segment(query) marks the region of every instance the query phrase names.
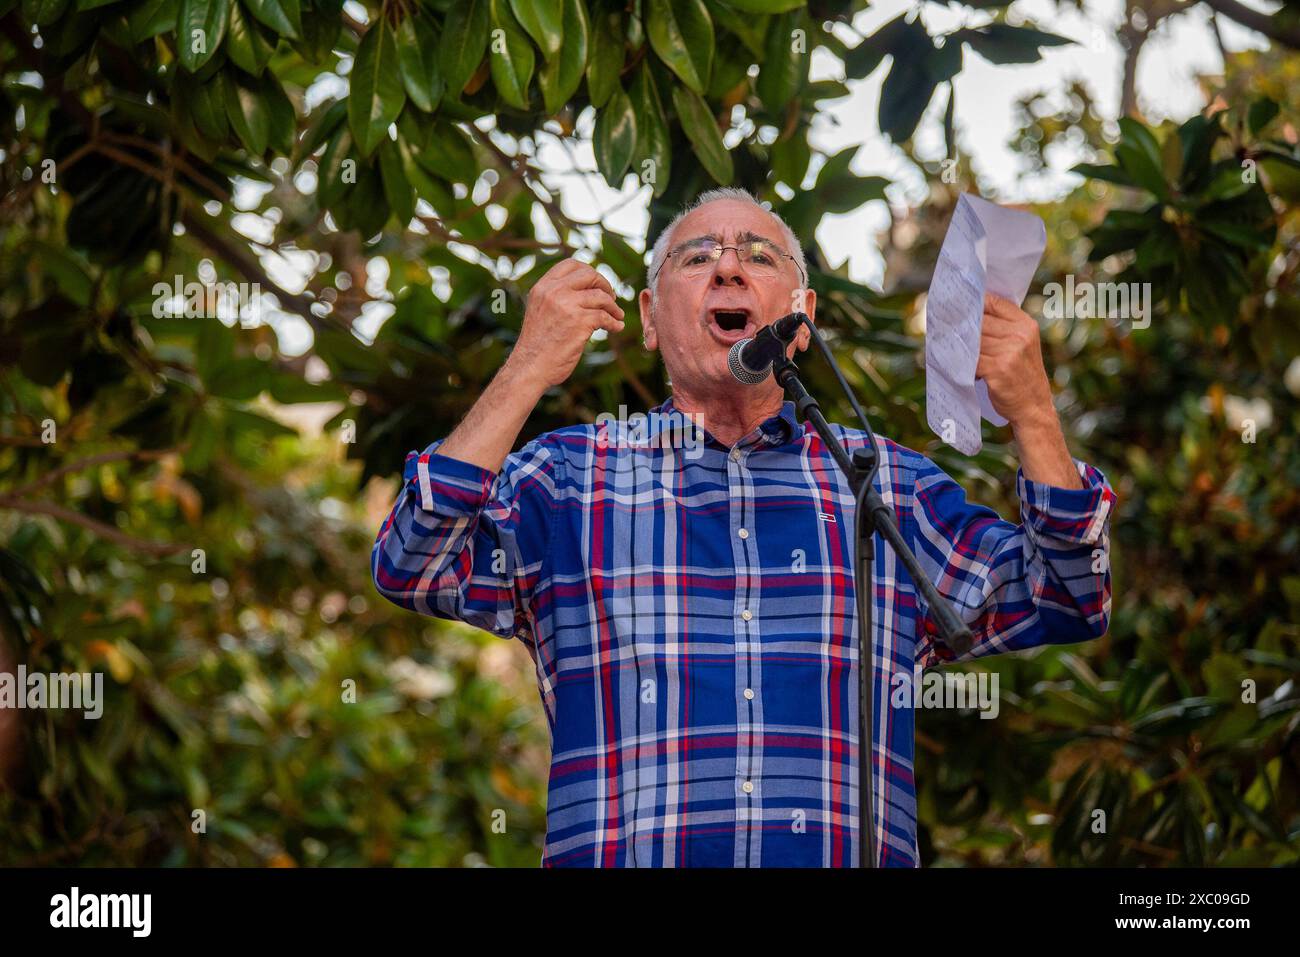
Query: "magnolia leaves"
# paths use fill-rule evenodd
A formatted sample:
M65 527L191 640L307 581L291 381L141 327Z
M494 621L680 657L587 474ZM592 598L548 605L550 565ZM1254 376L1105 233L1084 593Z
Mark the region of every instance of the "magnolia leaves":
M1077 165L1074 173L1143 191L1156 200L1144 209L1112 209L1088 236L1092 244L1088 260L1096 262L1116 254L1132 254L1131 260L1119 280L1151 283L1156 297L1165 299L1170 310L1181 310L1210 322L1229 322L1237 315L1250 287L1249 272L1257 255L1271 248L1276 238L1276 216L1267 194L1251 170L1234 154L1215 160L1215 145L1226 136L1218 113L1211 116L1194 115L1162 143L1151 130L1129 116L1120 120L1120 138L1114 149L1116 166Z
M597 114L593 139L593 146L597 167L609 184L616 188L629 167L636 144L637 130L637 116L630 99L621 86L617 86L610 96L603 109Z
M405 90L411 101L420 111L433 112L437 107L444 91L444 81L438 58L438 37L431 20L422 13L415 13L403 20L398 26L396 33L399 70Z
M646 34L655 53L693 93L700 95L705 93L710 78L715 41L713 24L702 0L645 0L643 6Z
M490 0L490 13L491 35L489 54L491 75L498 94L508 104L522 110L528 109L528 91L535 65L534 49L528 37L511 11L507 0Z
M197 72L210 60L220 46L225 35L230 15L230 0L181 0L176 23L178 55L181 65L190 72Z
M385 17L380 17L367 30L359 45L350 76L350 90L348 102L348 118L355 144L362 156L368 157L386 136L390 125L395 122L406 102L406 85L399 65L396 31Z
M322 46L327 51L333 44L340 20L339 9L331 7L331 0L322 0L321 5L329 9L310 9L304 17L304 4L311 0L180 0L175 19L177 57L184 68L191 73L200 72L223 46L231 61L247 73L260 76L281 37L293 43L298 50L311 59L318 59ZM155 22L165 14L167 5L147 2L133 10L132 17L146 17ZM142 22L131 23L133 35L140 33L151 35L159 31Z
M446 16L440 41L438 58L448 89L454 97L459 95L477 69L487 46L490 26L488 0L463 0L452 5Z
M584 72L588 70L591 28L584 0L564 0L562 21L563 49L547 56L547 61L538 76L545 112L550 115L557 114L573 96L581 84ZM622 67L621 42L617 46L618 59L617 67Z
M894 60L882 86L878 118L880 131L899 144L911 137L930 103L937 87L950 81L961 70L963 46L967 45L994 64L1031 63L1041 59L1041 47L1072 43L1066 38L1027 27L996 23L981 27L960 29L944 37L941 45L936 43L918 19L909 20L905 14L889 22L844 55L846 75L851 78L864 78L873 72L888 54Z

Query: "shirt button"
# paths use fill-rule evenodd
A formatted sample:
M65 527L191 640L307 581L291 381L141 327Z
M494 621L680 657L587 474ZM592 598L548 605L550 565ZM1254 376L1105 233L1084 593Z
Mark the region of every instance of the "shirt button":
M742 785L742 790L747 793L751 793L754 788L753 782L746 780Z
M744 528L740 528L738 532L739 538L743 540L748 538L749 534L748 530Z
M744 620L748 621L752 619L752 613L747 609L742 611L741 616Z
M734 461L738 462L743 454L739 448L733 448L730 454L730 458Z
M753 690L749 688L745 688L743 692L745 698L751 700L756 696Z

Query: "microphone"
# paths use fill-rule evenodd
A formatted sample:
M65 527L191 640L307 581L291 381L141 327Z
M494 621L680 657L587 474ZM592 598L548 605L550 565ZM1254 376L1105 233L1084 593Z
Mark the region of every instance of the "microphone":
M797 312L788 315L761 329L754 337L740 340L733 345L728 355L728 364L733 377L743 384L752 385L760 383L769 377L774 362L785 356L789 344L793 341L799 327L807 318L805 314Z

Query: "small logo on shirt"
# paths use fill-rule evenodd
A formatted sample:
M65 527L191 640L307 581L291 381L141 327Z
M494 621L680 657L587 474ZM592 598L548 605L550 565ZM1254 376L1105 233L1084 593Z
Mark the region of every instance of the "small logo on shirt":
M818 513L820 519L824 522L835 524L836 520L835 516L831 513L823 512Z

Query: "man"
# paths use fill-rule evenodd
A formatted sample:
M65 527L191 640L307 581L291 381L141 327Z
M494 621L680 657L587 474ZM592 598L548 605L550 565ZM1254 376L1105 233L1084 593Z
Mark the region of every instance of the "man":
M593 331L620 332L624 316L606 279L573 259L556 265L532 289L518 345L452 435L406 457L404 486L373 547L372 574L381 595L423 614L466 621L506 638L519 635L532 655L553 741L543 866L856 866L858 859L857 634L852 567L853 496L823 443L772 380L742 387L727 370L730 345L797 308L816 315L801 248L786 225L743 190L706 192L659 236L640 303L645 346L662 354L673 392L646 430L579 425L543 435L509 454L527 417L545 391L567 380ZM996 408L1010 421L1020 451L1021 526L966 502L963 490L926 457L880 438L878 487L934 583L976 633L969 657L1093 638L1105 632L1110 608L1107 525L1114 494L1100 472L1070 457L1056 416L1033 319L1007 301L988 299L978 368ZM913 710L890 706L892 678L953 657L936 640L915 584L878 539L875 571L874 820L880 866L917 866ZM663 417L684 412L704 425L700 446L656 440ZM835 427L851 449L865 442L862 432ZM808 331L791 348L807 348Z

